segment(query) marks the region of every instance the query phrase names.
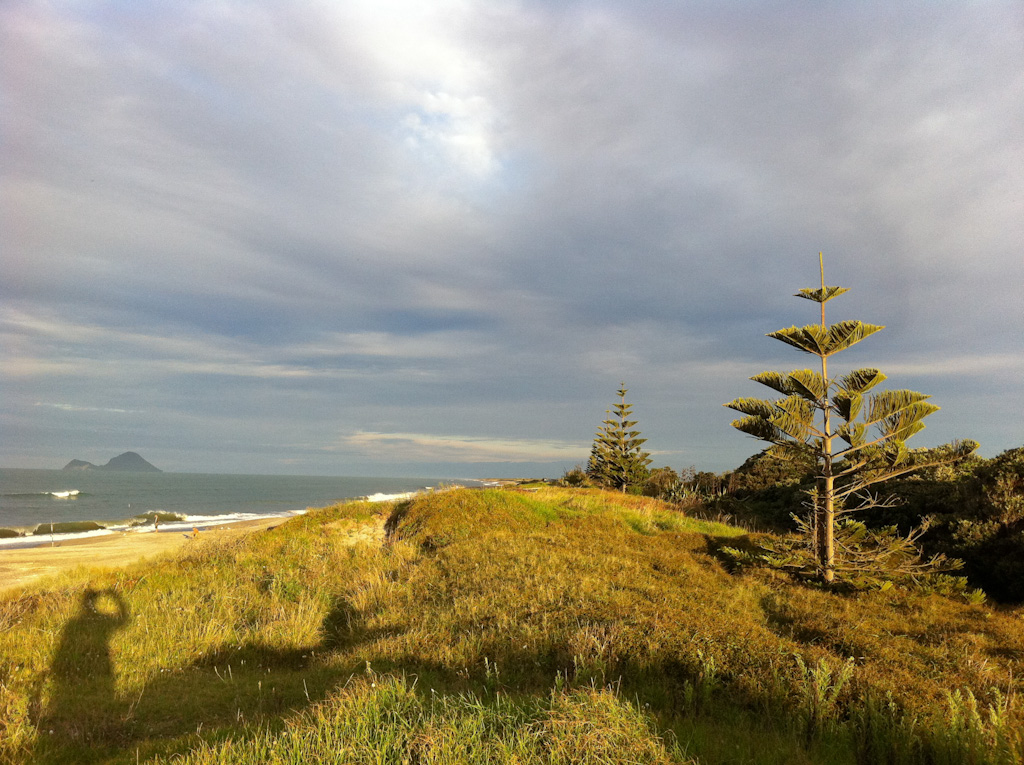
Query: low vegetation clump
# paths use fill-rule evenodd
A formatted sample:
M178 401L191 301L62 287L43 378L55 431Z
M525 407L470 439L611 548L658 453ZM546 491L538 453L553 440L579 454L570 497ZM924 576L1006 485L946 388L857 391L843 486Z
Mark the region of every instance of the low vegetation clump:
M229 541L199 540L177 559L113 572L69 574L48 586L0 598L0 757L9 761L247 763L265 762L770 763L1013 763L1023 762L1024 620L1014 611L901 589L845 594L795 582L770 568L729 572L720 549L758 544L757 536L735 527L688 517L666 502L619 492L537 486L528 490L452 490L385 507L358 503L310 512L271 530ZM349 532L367 523L383 523L387 512L386 545L349 545Z

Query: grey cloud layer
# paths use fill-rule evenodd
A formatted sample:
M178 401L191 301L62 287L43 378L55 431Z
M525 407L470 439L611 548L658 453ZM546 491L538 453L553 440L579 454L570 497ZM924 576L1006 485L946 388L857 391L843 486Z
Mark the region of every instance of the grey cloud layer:
M558 473L589 440L621 379L632 388L646 436L668 463L725 470L757 447L731 431L720 401L756 391L743 378L764 368L805 364L762 334L813 318L790 293L815 281L817 250L827 252L829 281L853 287L834 312L890 325L850 359L900 370L896 385L924 389L943 407L927 438L976 437L989 453L1022 443L1022 432L991 409L1019 398L1024 168L1024 20L1016 3L900 5L593 3L180 3L82 4L20 0L0 7L0 202L4 277L0 286L3 464L46 467L81 449L137 448L173 469L356 472L513 463Z

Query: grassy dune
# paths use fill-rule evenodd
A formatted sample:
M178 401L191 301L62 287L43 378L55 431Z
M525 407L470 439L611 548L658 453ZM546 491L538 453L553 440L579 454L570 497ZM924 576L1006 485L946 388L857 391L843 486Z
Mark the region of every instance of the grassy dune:
M174 561L94 576L71 574L48 587L0 599L0 759L13 762L358 763L738 763L1023 763L1024 613L898 591L842 595L798 585L766 570L730 575L714 554L721 544L742 544L743 530L688 518L657 501L593 490L542 489L530 491L448 491L386 508L356 503L308 513L270 531L227 542L200 543ZM388 545L349 545L350 531L387 513Z

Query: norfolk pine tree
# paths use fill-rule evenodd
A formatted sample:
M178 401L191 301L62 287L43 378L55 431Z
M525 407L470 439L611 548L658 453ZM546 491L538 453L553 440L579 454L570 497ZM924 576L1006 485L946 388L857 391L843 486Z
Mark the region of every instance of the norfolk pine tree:
M638 422L630 420L632 406L624 401L627 390L623 384L617 392L620 400L608 414L613 415L604 421L595 438L587 468L588 477L601 484L625 492L629 486L642 484L649 474L648 467L651 461L649 454L640 449L646 439L639 437L641 432L633 429Z
M820 304L820 323L780 330L767 335L820 359L820 370L800 369L787 373L767 371L750 378L784 395L781 399L738 398L725 405L746 415L731 425L756 438L780 446L783 454L809 456L816 466L817 486L811 493L812 523L800 526L809 535L818 575L825 583L833 583L838 565L865 566L864 552L847 549L848 561L836 556L836 521L850 499L885 506L889 501L870 496L869 486L926 467L964 458L978 447L976 442L964 440L931 450L908 450L905 442L925 427L922 420L940 408L926 401L930 396L908 390L869 392L887 377L875 368L858 369L835 379L829 376L828 359L885 327L851 320L825 325L825 303L848 289L824 284L823 261L820 253L821 286L817 289L802 289L795 295ZM913 542L913 534L901 542Z

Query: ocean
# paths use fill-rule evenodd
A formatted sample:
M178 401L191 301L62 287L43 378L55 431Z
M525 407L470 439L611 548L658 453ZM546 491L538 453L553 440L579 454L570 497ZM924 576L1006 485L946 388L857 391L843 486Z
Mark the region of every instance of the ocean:
M15 529L29 534L42 525L93 520L106 527L102 530L59 535L63 539L128 531L154 532L152 521L141 526L135 516L156 512L177 514L181 520L160 522L160 532L202 528L234 521L303 513L307 508L328 506L342 500L366 497L383 500L444 485L479 485L479 482L424 478L323 477L85 471L0 469L0 529ZM0 548L23 547L51 540L47 536L0 538Z

